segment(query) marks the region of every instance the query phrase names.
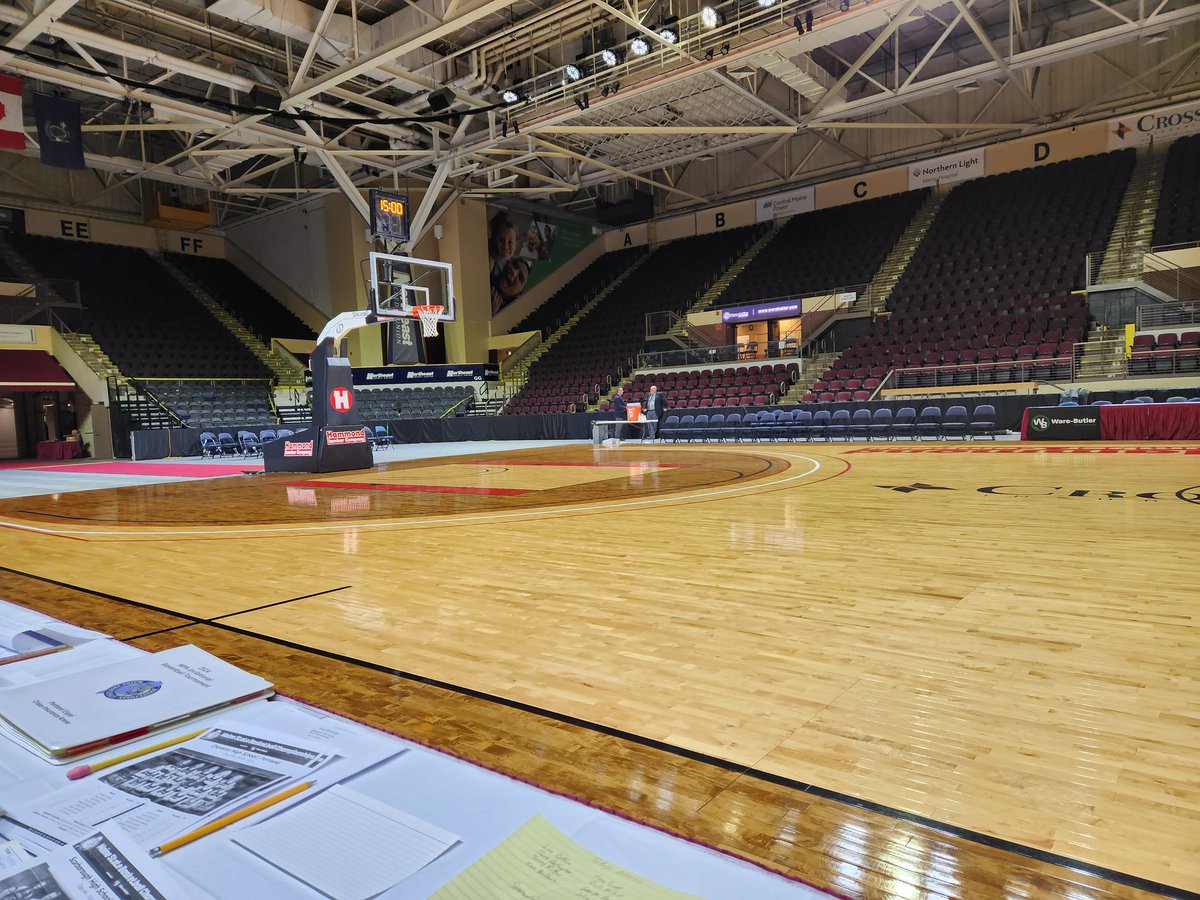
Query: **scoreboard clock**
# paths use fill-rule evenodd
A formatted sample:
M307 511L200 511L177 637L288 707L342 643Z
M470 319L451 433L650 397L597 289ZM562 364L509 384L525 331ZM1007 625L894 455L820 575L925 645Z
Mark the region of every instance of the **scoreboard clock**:
M373 236L404 243L409 240L408 197L401 195L374 189L370 190L371 232Z

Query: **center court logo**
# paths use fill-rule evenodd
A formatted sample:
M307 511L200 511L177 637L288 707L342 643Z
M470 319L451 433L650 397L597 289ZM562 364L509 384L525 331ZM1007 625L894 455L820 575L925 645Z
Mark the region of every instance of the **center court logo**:
M158 692L162 686L162 682L145 680L133 680L117 684L103 691L102 695L107 699L120 700L132 700L145 698Z

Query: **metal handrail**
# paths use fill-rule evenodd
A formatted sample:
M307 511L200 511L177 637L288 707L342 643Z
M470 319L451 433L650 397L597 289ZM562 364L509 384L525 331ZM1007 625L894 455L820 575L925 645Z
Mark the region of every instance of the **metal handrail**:
M1170 326L1200 325L1200 301L1182 301L1171 304L1154 304L1138 307L1136 314L1136 329L1141 330L1146 328Z
M775 356L757 354L753 356L747 355L746 343L658 352L640 352L636 361L636 368L701 365L731 362L742 362L750 364L760 360L798 359L798 354L791 354ZM761 348L769 350L773 346L777 346L780 341L764 341L759 343Z
M1034 376L1038 369L1049 370L1054 380L1073 381L1075 376L1075 356L1059 355L1055 357L995 362L905 367L892 370L889 374L895 376L895 389L922 387L946 387L1034 381L1040 380ZM1002 382L982 380L983 375L993 376L1003 370L1005 374ZM967 382L958 380L964 375L970 377Z

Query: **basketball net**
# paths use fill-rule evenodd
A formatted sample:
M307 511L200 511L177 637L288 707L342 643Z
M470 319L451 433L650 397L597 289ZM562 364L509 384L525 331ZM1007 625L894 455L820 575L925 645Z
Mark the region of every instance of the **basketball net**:
M422 329L423 337L432 337L437 335L437 327L439 319L444 310L444 305L417 305L412 308L414 316L419 319Z

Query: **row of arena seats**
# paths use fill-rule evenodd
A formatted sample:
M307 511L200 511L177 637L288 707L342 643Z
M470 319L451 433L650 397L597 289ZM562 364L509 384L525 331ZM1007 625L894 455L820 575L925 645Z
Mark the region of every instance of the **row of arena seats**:
M657 387L665 399L668 408L702 408L747 405L762 405L778 401L798 378L800 371L798 362L651 373L641 372L624 385L626 402L642 402L652 385ZM601 411L611 409L611 403L605 401L600 404Z
M1166 332L1157 335L1139 334L1134 337L1130 362L1130 373L1134 375L1159 374L1178 372L1190 372L1200 370L1200 331L1188 331L1181 334Z
M989 404L979 404L969 415L966 406L951 406L943 413L938 406L925 406L919 412L913 407L902 407L894 413L890 408L846 410L769 410L760 412L732 413L668 415L660 429L661 439L675 442L748 441L850 440L855 438L892 440L899 437L933 439L988 437L994 439L998 431L995 407Z
M60 317L73 330L90 334L125 376L140 378L269 378L272 373L173 276L144 249L94 242L66 240L29 234L11 234L10 243L41 277L74 279L79 285L81 308L60 308Z
M690 391L688 397L679 397L677 392L673 392L675 396L668 395L665 402L668 409L688 408L693 409L751 406L763 406L778 402L778 394L735 393L705 396L692 396ZM611 401L605 400L598 405L599 411L610 411L612 407ZM642 402L644 395L633 396L627 394L626 399L630 402ZM700 390L693 392L700 395ZM715 391L722 391L725 389L715 389Z
M439 418L453 411L464 411L471 406L476 391L470 386L450 386L444 387L421 386L417 387L358 389L354 393L363 420Z
M756 302L778 297L796 297L841 285L850 286L869 282L927 196L928 191L920 190L830 208L792 217L750 261L721 296L722 305Z
M205 428L235 422L273 421L277 416L269 401L270 383L264 380L231 381L160 380L144 379L136 381L137 385L174 413L188 427Z
M511 329L512 334L538 330L544 338L548 336L621 275L641 256L646 254L647 250L639 247L623 249L604 254L594 261Z
M166 252L164 257L193 281L262 342L269 345L272 338L315 339L317 333L232 263L224 259L182 253Z
M1194 241L1200 233L1200 192L1197 188L1200 183L1200 135L1178 138L1170 147L1163 170L1157 208L1153 242L1155 246L1175 244Z
M1071 293L1081 286L1083 255L1105 247L1136 159L1131 149L971 180L958 185L947 197L889 297L886 316L879 316L870 332L845 351L833 370L876 365L922 365L925 352L935 352L943 341L954 351L991 349L992 333L1004 336L1003 347L1023 347L1081 339L1088 322L1085 300ZM903 364L892 361L894 356L904 356Z
M274 441L292 437L295 433L292 429L280 428L278 429L261 429L256 432L244 429L238 430L235 438L232 432L222 431L218 432L208 431L202 432L200 436L200 445L202 456L206 458L239 457L261 456L263 446ZM389 431L381 426L367 427L367 436L372 447L389 447L393 445L394 438Z
M770 228L768 224L742 226L714 233L678 239L655 248L632 272L529 367L527 384L505 405L504 414L528 413L543 407L573 408L579 400L579 391L565 391L555 396L535 396L532 392L563 376L591 385L609 385L632 365L632 361L646 345L646 315L666 311L681 314L745 251Z

